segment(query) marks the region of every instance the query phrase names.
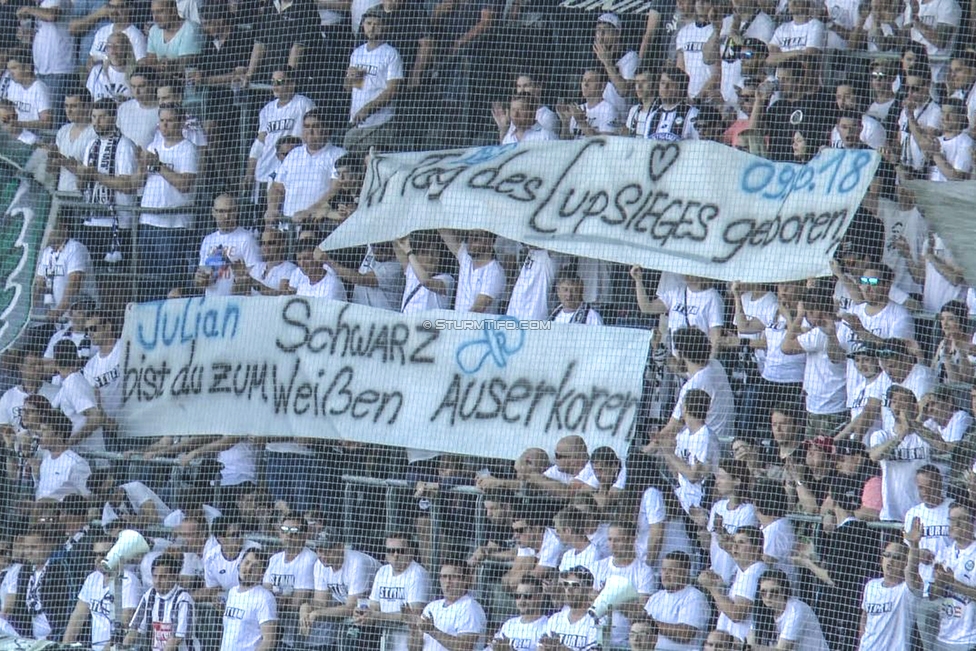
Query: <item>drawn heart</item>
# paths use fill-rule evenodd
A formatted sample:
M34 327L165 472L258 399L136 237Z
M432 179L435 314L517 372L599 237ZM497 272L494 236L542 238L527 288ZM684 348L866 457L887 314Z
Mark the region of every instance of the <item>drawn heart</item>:
M680 152L679 146L675 143L655 146L651 152L649 163L649 175L652 181L657 182L665 175L677 160Z

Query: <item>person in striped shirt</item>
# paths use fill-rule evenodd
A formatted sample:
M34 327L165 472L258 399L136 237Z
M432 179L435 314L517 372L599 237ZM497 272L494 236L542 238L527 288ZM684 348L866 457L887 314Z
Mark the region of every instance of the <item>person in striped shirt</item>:
M178 581L182 560L181 556L164 553L155 560L152 567L154 586L144 594L137 607L124 640L124 646L132 646L141 637L150 636L150 651L200 651L200 645L195 632L195 604L191 595L179 585Z

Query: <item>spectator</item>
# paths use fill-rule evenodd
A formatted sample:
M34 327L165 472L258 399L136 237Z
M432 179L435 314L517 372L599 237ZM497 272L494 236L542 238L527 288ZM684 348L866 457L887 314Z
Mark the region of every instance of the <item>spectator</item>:
M910 28L911 41L924 47L930 62L931 76L929 80L933 83L941 83L945 81L947 70L945 60L952 56L962 17L960 5L954 0L946 0L922 2L915 0L908 3L905 12L905 26Z
M33 69L50 94L50 104L52 112L53 125L60 125L64 120L61 109L65 94L65 89L75 71L75 56L76 42L69 32L70 4L59 0L41 0L34 6L22 6L16 13L21 20L33 20L34 33L32 43ZM21 60L22 66L29 63ZM23 84L25 89L29 84Z
M78 176L86 203L92 204L80 231L82 241L98 264L131 259L131 227L133 216L129 209L134 205L136 195L142 186L143 176L139 168L137 149L133 142L121 134L117 128L117 109L114 100L102 99L92 104L91 119L96 137L86 148L78 163L69 162L65 164Z
M132 21L132 0L108 0L107 3L84 18L72 21L70 25L71 32L76 36L84 35L106 18L109 22L95 30L87 61L87 69L92 69L96 63L107 61L109 57L108 44L110 35L118 33L124 34L129 41L135 62L142 60L147 54L146 36Z
M705 422L709 411L711 399L708 393L701 389L692 389L682 393L683 399L681 409L684 426L677 434L672 448L667 440L657 439L651 442L657 445L656 452L664 462L672 474L671 480L676 483L675 494L683 510L693 522L704 523L707 517L702 509L705 490L704 479L711 474L716 464L718 455L718 444Z
M967 131L969 125L966 113L966 107L962 100L950 98L942 102L941 132L935 139L930 138L921 143L925 152L929 156L931 163L928 176L929 180L939 182L967 180L971 177L973 170L973 140Z
M53 173L54 169L58 171L58 192L78 193L80 189L76 175L69 169L70 162L79 162L83 160L84 153L90 143L97 138L90 122L91 112L91 97L89 93L76 85L66 90L64 107L68 122L60 127L55 138L56 149L50 149L48 156L48 170Z
M774 619L772 623L775 630L765 631L758 621L757 628L750 636L750 642L768 648L782 648L787 645L797 651L827 651L828 647L816 615L806 603L792 596L789 578L779 570L769 569L761 576L759 590L764 606L769 609Z
M299 631L302 636L308 638L306 646L333 648L340 634L342 622L353 616L360 600L369 598L371 584L380 564L364 553L351 549L346 549L343 541L336 532L328 529L322 531L309 545L315 550L318 560L313 569L314 587L313 599L300 605Z
M124 644L131 647L140 637L151 636L150 647L151 651L187 651L198 647L199 643L196 638L195 617L196 606L190 594L179 585L180 559L176 556L165 554L155 559L152 566L153 586L141 597L125 637Z
M973 417L965 410L955 408L953 391L947 386L941 385L922 398L920 403L916 431L929 445L935 452L951 456L960 442L973 425ZM944 473L949 473L948 464L937 464Z
M85 378L82 370L86 361L78 357L78 350L73 342L63 340L54 347L54 364L61 381L61 389L51 404L71 420L72 426L72 435L65 443L77 452L106 452L102 426L106 417L98 405L94 389Z
M594 54L604 69L609 80L604 89L603 97L615 110L617 117L613 122L618 122L628 109L628 98L632 95L634 77L640 62L637 52L630 50L625 51L622 38L620 17L613 13L602 13L597 20L593 48Z
M664 140L697 139L698 133L695 124L699 109L688 102L688 87L689 79L687 73L675 66L667 66L661 70L656 98L653 92L653 77L649 71L641 71L635 78L637 94L640 103L630 108L625 125L627 135L645 138ZM687 278L688 282L694 284L697 279Z
M598 561L606 555L603 549L591 541L587 535L586 520L586 515L577 508L569 507L557 513L553 520L556 532L562 545L565 550L559 562L558 569L563 572L578 566L585 567L592 572Z
M448 273L436 273L441 270L439 251L435 243L428 238L417 235L399 239L394 242L394 251L404 271L405 284L403 296L400 302L400 312L410 313L434 309L449 309L455 279Z
M124 102L119 106L117 116L117 125L122 134L142 149L149 147L156 135L159 122L159 109L157 101L156 84L156 75L152 68L145 65L140 65L128 74L128 87L134 98Z
M703 647L703 651L733 651L738 648L740 644L738 640L731 635L723 631L717 630L709 632Z
M763 562L771 568L779 569L795 580L796 572L792 558L796 542L793 524L787 516L789 511L788 497L782 483L767 479L761 479L754 487L754 504L763 539Z
M469 593L470 583L470 569L463 563L445 562L440 568L440 581L443 598L427 604L419 616L413 616L410 621L411 634L409 647L411 651L473 651L484 634L487 622L485 613L481 606Z
M584 285L582 280L574 273L569 271L560 273L555 283L556 293L560 302L548 319L557 323L570 323L590 325L605 325L599 312L583 301Z
M720 614L715 628L731 635L741 642L745 642L748 634L754 625L753 606L757 599L760 578L767 570L767 566L762 560L762 535L758 528L750 527L741 527L734 535L733 557L736 562L737 568L734 579L727 591L720 577L710 570L703 571L698 578L698 582L711 596Z
M10 101L15 105L17 114L17 124L21 129L38 130L55 127L54 117L55 107L50 91L45 83L35 76L33 58L28 50L16 50L9 53L6 66L9 74L9 79L3 92L3 98Z
M721 60L720 79L720 88L725 104L734 105L738 100L737 88L742 88L748 76L750 61L755 53L753 48L759 43L765 48L773 36L776 25L770 16L761 9L757 0L735 0L726 10L720 24L720 29L713 29L703 47L703 63L712 64ZM711 20L715 22L723 11L715 7Z
M793 20L779 25L768 43L769 55L766 62L767 66L780 66L781 63L794 60L800 57L806 57L816 61L826 46L826 31L823 23L816 18L814 1L810 0L789 0L789 13Z
M20 450L23 435L28 427L23 421L25 406L28 397L37 394L37 398L44 398L49 402L54 399L59 389L45 380L44 375L45 371L43 359L36 353L28 351L22 355L19 367L19 383L6 390L0 398L0 433L9 449Z
M290 152L282 164L268 190L268 207L265 217L266 224L289 230L299 227L306 221L315 221L320 213L327 209L337 175L336 162L347 152L329 141L323 111L319 109L310 109L303 115L301 136L304 144Z
M906 93L901 103L901 110L897 121L898 129L898 140L892 144L900 150L899 167L900 174L908 178L921 178L926 170L927 158L921 144L938 135L941 128L941 107L931 96L931 79L928 71L917 65L906 73L904 86Z
M454 308L457 312L470 312L490 314L497 313L499 299L505 287L505 271L494 255L495 236L487 231L468 231L463 242L456 232L442 229L439 233L445 244L458 261L460 266Z
M246 293L252 271L261 261L261 253L252 233L238 226L238 208L236 196L227 193L220 193L214 198L212 212L217 227L216 231L206 236L201 244L199 256L199 264L194 277L195 285L204 289L206 296L223 296Z
M742 527L760 527L754 505L749 501L751 480L746 464L739 459L721 459L715 472L714 489L718 497L712 504L708 521L710 570L720 577L723 584L730 584L734 577L736 569L736 562L733 556L733 536Z
M48 498L60 501L70 494L88 495L87 480L91 472L89 465L83 458L67 446L67 441L71 434L71 421L58 411L45 417L45 421L40 424L40 437L39 450L40 462L36 475L35 500Z
M585 651L598 643L600 632L600 622L590 615L588 610L592 602L593 575L586 567L576 567L560 573L559 584L563 605L562 609L549 617L545 635L538 641L542 651L557 651L563 647L572 651ZM561 600L557 597L553 600L558 604Z
M816 89L808 88L811 71L805 68L801 60L788 59L776 64L775 83L763 82L758 86L750 117L749 126L762 132L768 139L768 158L777 161L789 161L794 159L793 145L794 135L800 131L810 152L815 152L823 145L834 122L833 112L825 109L824 99ZM778 88L776 97L772 102L774 87ZM793 0L800 3L809 3L811 0Z
M917 362L917 357L910 351L909 342L896 339L886 340L883 348L879 350L881 366L887 379L891 384L900 386L909 390L918 402L935 387L935 378L930 368ZM887 390L889 386L886 382L885 389Z
M518 615L507 620L497 632L489 645L492 651L506 651L510 649L518 649L526 651L537 651L540 639L545 635L548 620L545 607L546 595L543 591L543 583L533 576L525 576L516 585L514 595Z
M375 576L369 598L369 609L356 609L353 617L354 623L389 628L386 638L386 648L392 651L408 651L408 634L396 624L407 624L426 606L428 598L428 573L415 559L416 549L415 541L406 533L394 533L386 538L386 555L389 562L381 567Z
M294 647L301 605L311 600L314 586L314 566L317 560L316 554L305 546L306 531L304 521L297 517L287 517L281 520L280 537L282 541L282 550L274 555L268 562L263 581L264 587L272 592L277 600L279 625L281 644L287 647Z
M949 63L947 82L947 89L950 98L962 100L964 105L970 131L976 124L976 85L976 53L966 50L957 54Z
M533 98L537 107L535 115L535 122L531 129L539 128L556 136L560 130L559 116L551 109L542 102L542 84L537 74L526 72L520 72L515 79L515 97L527 95ZM499 137L504 145L508 135L513 133L512 113L506 111L501 102L494 102L492 106L492 116L499 129Z
M883 428L870 434L867 444L870 458L881 466L883 487L884 507L880 516L882 520L902 520L908 509L920 501L913 479L918 469L928 461L931 455L930 445L917 432L918 405L911 391L899 386L891 386L888 391L889 409L884 412Z
M521 320L546 320L550 314L550 306L551 292L559 265L556 257L547 250L529 246L525 246L523 251L524 259L510 296L506 314Z
M617 521L610 524L608 537L611 555L597 561L592 567L594 579L594 590L600 591L611 577L623 577L636 589L638 596L635 602L615 606L611 616L610 645L625 647L627 643L628 631L636 620L640 617L642 604L647 603L656 582L653 571L643 560L636 557L635 551L635 526L627 522Z
M889 542L881 555L881 565L882 577L872 579L865 585L861 604L860 649L909 648L918 600L911 591L905 579L906 562L908 550L903 542Z
M973 514L970 508L957 503L949 509L949 535L951 543L939 550L935 557L936 568L931 591L943 597L937 642L942 649L964 649L976 642L976 628L972 625L976 614L976 582L967 566L975 562L976 550L973 533ZM905 534L909 549L906 573L906 581L914 594L919 595L922 590L922 581L917 570L920 558L919 547L923 533L922 524L918 522Z
M72 599L68 593L66 576L67 566L59 557L59 553L50 540L42 531L27 532L22 541L25 564L17 574L16 589L16 599L10 617L21 636L42 640L61 640L72 611Z
M221 651L270 651L277 648L278 634L277 607L274 595L260 584L265 563L257 550L246 551L240 566L240 585L230 588L224 609L222 625Z
M865 434L879 427L882 403L886 399L885 392L889 380L882 373L878 355L878 346L871 344L853 343L847 356L849 360L847 367L847 399L851 417L849 423L834 437L837 441L847 438L863 439Z
M976 335L973 330L965 303L958 300L952 300L943 305L939 313L939 321L943 334L943 339L938 345L932 360L932 368L937 379L950 383L972 384L974 379L973 354L976 350L973 345Z
M658 648L667 649L697 648L702 643L706 628L710 620L711 608L704 594L691 584L691 559L685 552L673 551L666 555L661 564L661 589L655 593L647 600L644 609L656 625L659 637Z
M505 145L523 142L555 140L559 139L560 130L558 116L556 120L556 130L549 130L540 125L537 118L539 107L538 101L534 96L523 93L517 93L510 98L507 113L502 106L493 107L493 117L497 123L506 124L506 131L501 136L500 144Z
M404 294L404 276L400 265L395 256L393 242L378 242L367 246L366 252L357 270L342 265L334 257L327 257L328 263L343 280L353 286L352 298L351 302L361 305L396 311Z
M204 583L204 588L196 593L195 600L202 602L220 603L224 601L229 590L240 583L241 566L250 550L260 549L260 545L244 538L241 522L232 516L219 516L213 520L211 527L213 545L209 544L204 551L202 559ZM262 566L259 562L256 566Z
M298 268L291 260L286 259L287 241L287 236L284 232L274 229L265 229L260 236L260 261L251 267L250 274L252 279L251 288L252 295L280 295L283 282L287 284L289 278Z
M899 50L904 44L906 39L905 28L905 15L902 3L889 0L876 0L871 2L867 15L863 17L859 26L854 29L848 40L848 50L858 50L865 46L868 52L893 52Z
M316 296L344 302L348 300L346 290L341 279L328 263L317 261L316 257L321 238L317 236L313 230L305 230L299 236L297 242L298 252L296 259L298 267L292 273L287 282L282 288L287 293L292 293L302 296Z
M351 92L349 127L342 146L359 158L372 147L388 149L394 145L395 137L393 122L396 112L396 101L399 84L404 78L403 64L397 50L385 40L386 16L381 7L371 8L363 17L362 29L367 41L352 52L344 81L345 90Z
M131 44L125 33L117 32L108 36L105 47L106 55L105 59L96 63L89 72L86 83L86 87L94 100L109 99L116 103L120 103L132 98L132 93L128 85L128 74L133 70L136 63Z
M152 0L151 7L153 23L148 32L145 62L165 73L185 78L184 70L202 50L202 38L198 21L184 20L179 14L176 0Z
M873 465L869 462L865 445L860 440L838 440L834 442L835 468L835 473L828 478L828 495L831 500L836 501L839 495L852 491L862 496L862 503L859 509L855 511L855 517L868 521L876 521L879 515L867 502L866 494L869 482L873 479L880 479L876 473ZM836 518L836 514L830 511L825 503L821 508L821 512L824 517L832 517Z
M158 299L165 296L175 279L183 278L186 270L186 235L193 223L192 206L198 170L197 147L183 137L182 128L185 116L181 108L160 108L159 115L160 130L141 157L144 171L147 176L141 202L142 209L167 208L167 213L141 212L138 231L139 265L137 272L140 278L142 299ZM172 209L186 208L188 212L177 212ZM172 0L157 0L157 2L172 2Z
M608 85L606 76L602 69L591 69L583 72L580 83L583 102L579 104L558 104L557 110L562 126L560 136L564 139L575 139L617 132L620 114L612 104L604 98L604 90Z
M61 641L62 644L73 644L77 642L87 622L90 628L91 648L95 651L101 651L111 644L113 623L115 619L115 580L100 564L114 544L108 539L98 539L93 544L95 569L88 575L80 592ZM121 573L122 601L121 622L130 622L141 597L138 577L132 572L124 568Z
M676 282L666 282L663 274L657 288L657 296L653 301L649 299L643 281L643 270L635 265L630 271L635 287L638 305L642 313L656 315L667 314L667 325L670 336L672 352L676 353L675 336L678 330L685 328L694 328L706 333L711 344L710 357L717 355L719 341L724 323L724 303L720 294L712 287L707 279L693 276L675 277Z
M704 49L716 28L717 11L710 0L695 0L695 20L682 27L676 34L676 65L688 75L687 97L692 100L701 102L718 95L720 89L721 73L714 61L705 62Z
M927 464L919 468L914 478L921 501L906 511L904 523L906 537L915 529L920 527L918 574L922 585L918 600L911 599L919 634L924 647L930 649L935 648L941 602L930 590L935 578L935 558L941 550L951 545L949 514L953 502L945 497L942 476L937 467Z

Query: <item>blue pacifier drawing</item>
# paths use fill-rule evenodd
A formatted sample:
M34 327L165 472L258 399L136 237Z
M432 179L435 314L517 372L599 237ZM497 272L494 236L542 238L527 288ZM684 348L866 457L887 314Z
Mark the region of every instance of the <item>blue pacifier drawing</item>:
M459 367L464 373L469 375L477 373L490 358L498 368L505 368L508 358L520 351L524 343L525 331L517 328L483 329L479 337L460 344L456 351L456 361ZM517 319L510 317L501 317L497 321L512 321L517 323ZM484 325L489 325L487 320Z

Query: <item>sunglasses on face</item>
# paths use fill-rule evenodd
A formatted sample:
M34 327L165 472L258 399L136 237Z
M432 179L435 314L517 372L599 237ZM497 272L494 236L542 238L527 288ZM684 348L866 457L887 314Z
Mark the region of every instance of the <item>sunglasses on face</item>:
M883 71L876 70L871 72L871 76L874 78L879 78L877 79L886 78L887 74Z
M900 553L884 552L882 554L882 558L889 559L900 559L904 558L904 555Z
M300 527L288 526L281 526L280 529L281 532L287 534L295 534L300 531Z
M860 284L865 285L876 286L880 283L880 279L876 277L861 276L860 279Z
M406 553L406 548L394 547L386 547L386 554L393 555Z
M287 79L272 79L272 85L276 86L280 86L284 85L289 82L288 81Z

